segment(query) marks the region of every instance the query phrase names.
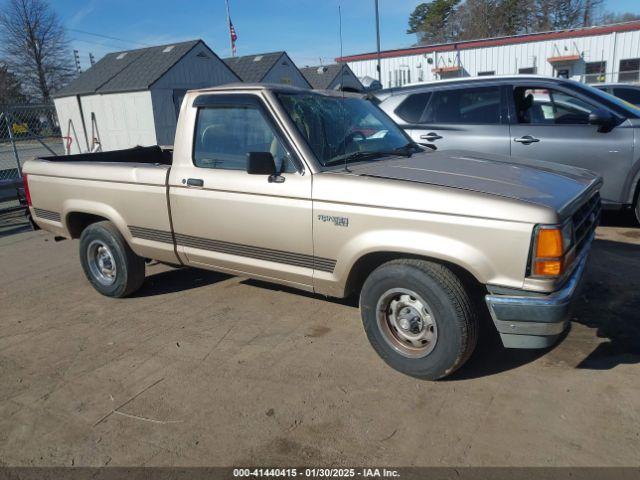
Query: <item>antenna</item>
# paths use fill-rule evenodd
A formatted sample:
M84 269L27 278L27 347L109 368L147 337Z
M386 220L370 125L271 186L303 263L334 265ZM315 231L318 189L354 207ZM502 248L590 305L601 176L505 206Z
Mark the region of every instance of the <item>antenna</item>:
M341 6L339 3L338 7L339 19L339 32L340 54L340 58L342 58L343 54L342 26L341 11ZM344 170L349 172L347 159L346 152L346 133L343 137L343 145L344 165ZM342 67L341 76L341 97L344 105L344 90L342 85L344 77L344 70ZM343 107L343 125L346 125L346 119L345 110Z

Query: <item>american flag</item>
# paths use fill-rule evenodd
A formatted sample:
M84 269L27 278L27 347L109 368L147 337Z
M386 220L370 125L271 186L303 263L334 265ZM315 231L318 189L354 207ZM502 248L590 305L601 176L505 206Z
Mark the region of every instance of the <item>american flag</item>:
M235 43L238 37L237 36L236 31L232 22L230 18L229 19L229 30L231 42L233 56L235 56L236 52L236 48Z

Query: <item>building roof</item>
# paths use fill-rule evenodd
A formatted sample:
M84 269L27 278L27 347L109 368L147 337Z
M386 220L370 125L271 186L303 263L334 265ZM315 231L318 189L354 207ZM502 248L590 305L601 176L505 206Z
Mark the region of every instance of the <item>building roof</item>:
M158 80L174 65L198 44L203 43L201 39L183 42L107 54L93 66L81 74L71 83L54 94L56 98L75 95L86 95L98 93L120 93L124 92L146 90ZM215 56L214 52L210 50L211 54Z
M636 31L640 29L640 20L603 26L597 26L518 35L513 36L464 41L430 45L424 45L400 49L380 51L380 58L390 58L402 56L423 54L435 52L460 50L535 42L550 40L556 40L599 35L604 35L616 32ZM337 62L350 62L376 59L379 55L375 52L366 53L335 58Z
M238 77L245 82L261 82L267 74L282 56L287 54L283 51L279 51L260 54L250 55L239 57L231 57L223 59L226 64Z
M316 66L301 68L300 71L312 87L314 89L328 89L331 84L334 80L341 72L341 67L350 68L344 64L329 64L331 65Z

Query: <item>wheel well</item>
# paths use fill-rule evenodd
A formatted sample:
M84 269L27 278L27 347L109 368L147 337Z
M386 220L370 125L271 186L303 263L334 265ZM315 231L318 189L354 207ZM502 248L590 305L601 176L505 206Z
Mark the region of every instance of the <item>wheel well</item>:
M107 218L92 214L81 212L73 212L67 215L66 221L69 233L71 234L71 238L79 238L85 228L94 223L107 220Z
M398 259L411 258L423 260L441 264L449 268L453 273L457 275L466 287L472 292L486 292L486 288L467 270L455 264L438 259L417 255L413 255L400 252L374 252L365 255L358 259L351 269L345 287L345 296L350 296L359 293L367 277L377 268L386 262Z

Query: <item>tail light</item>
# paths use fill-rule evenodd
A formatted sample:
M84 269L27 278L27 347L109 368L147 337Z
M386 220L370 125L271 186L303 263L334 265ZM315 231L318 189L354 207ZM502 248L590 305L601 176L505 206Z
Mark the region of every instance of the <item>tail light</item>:
M545 225L537 226L534 232L533 252L531 270L532 275L536 277L557 277L561 276L572 262L574 258L573 239L573 227L571 222L564 225Z
M28 206L31 207L32 205L31 197L28 184L28 176L27 174L23 174L23 180L24 192L26 200Z

